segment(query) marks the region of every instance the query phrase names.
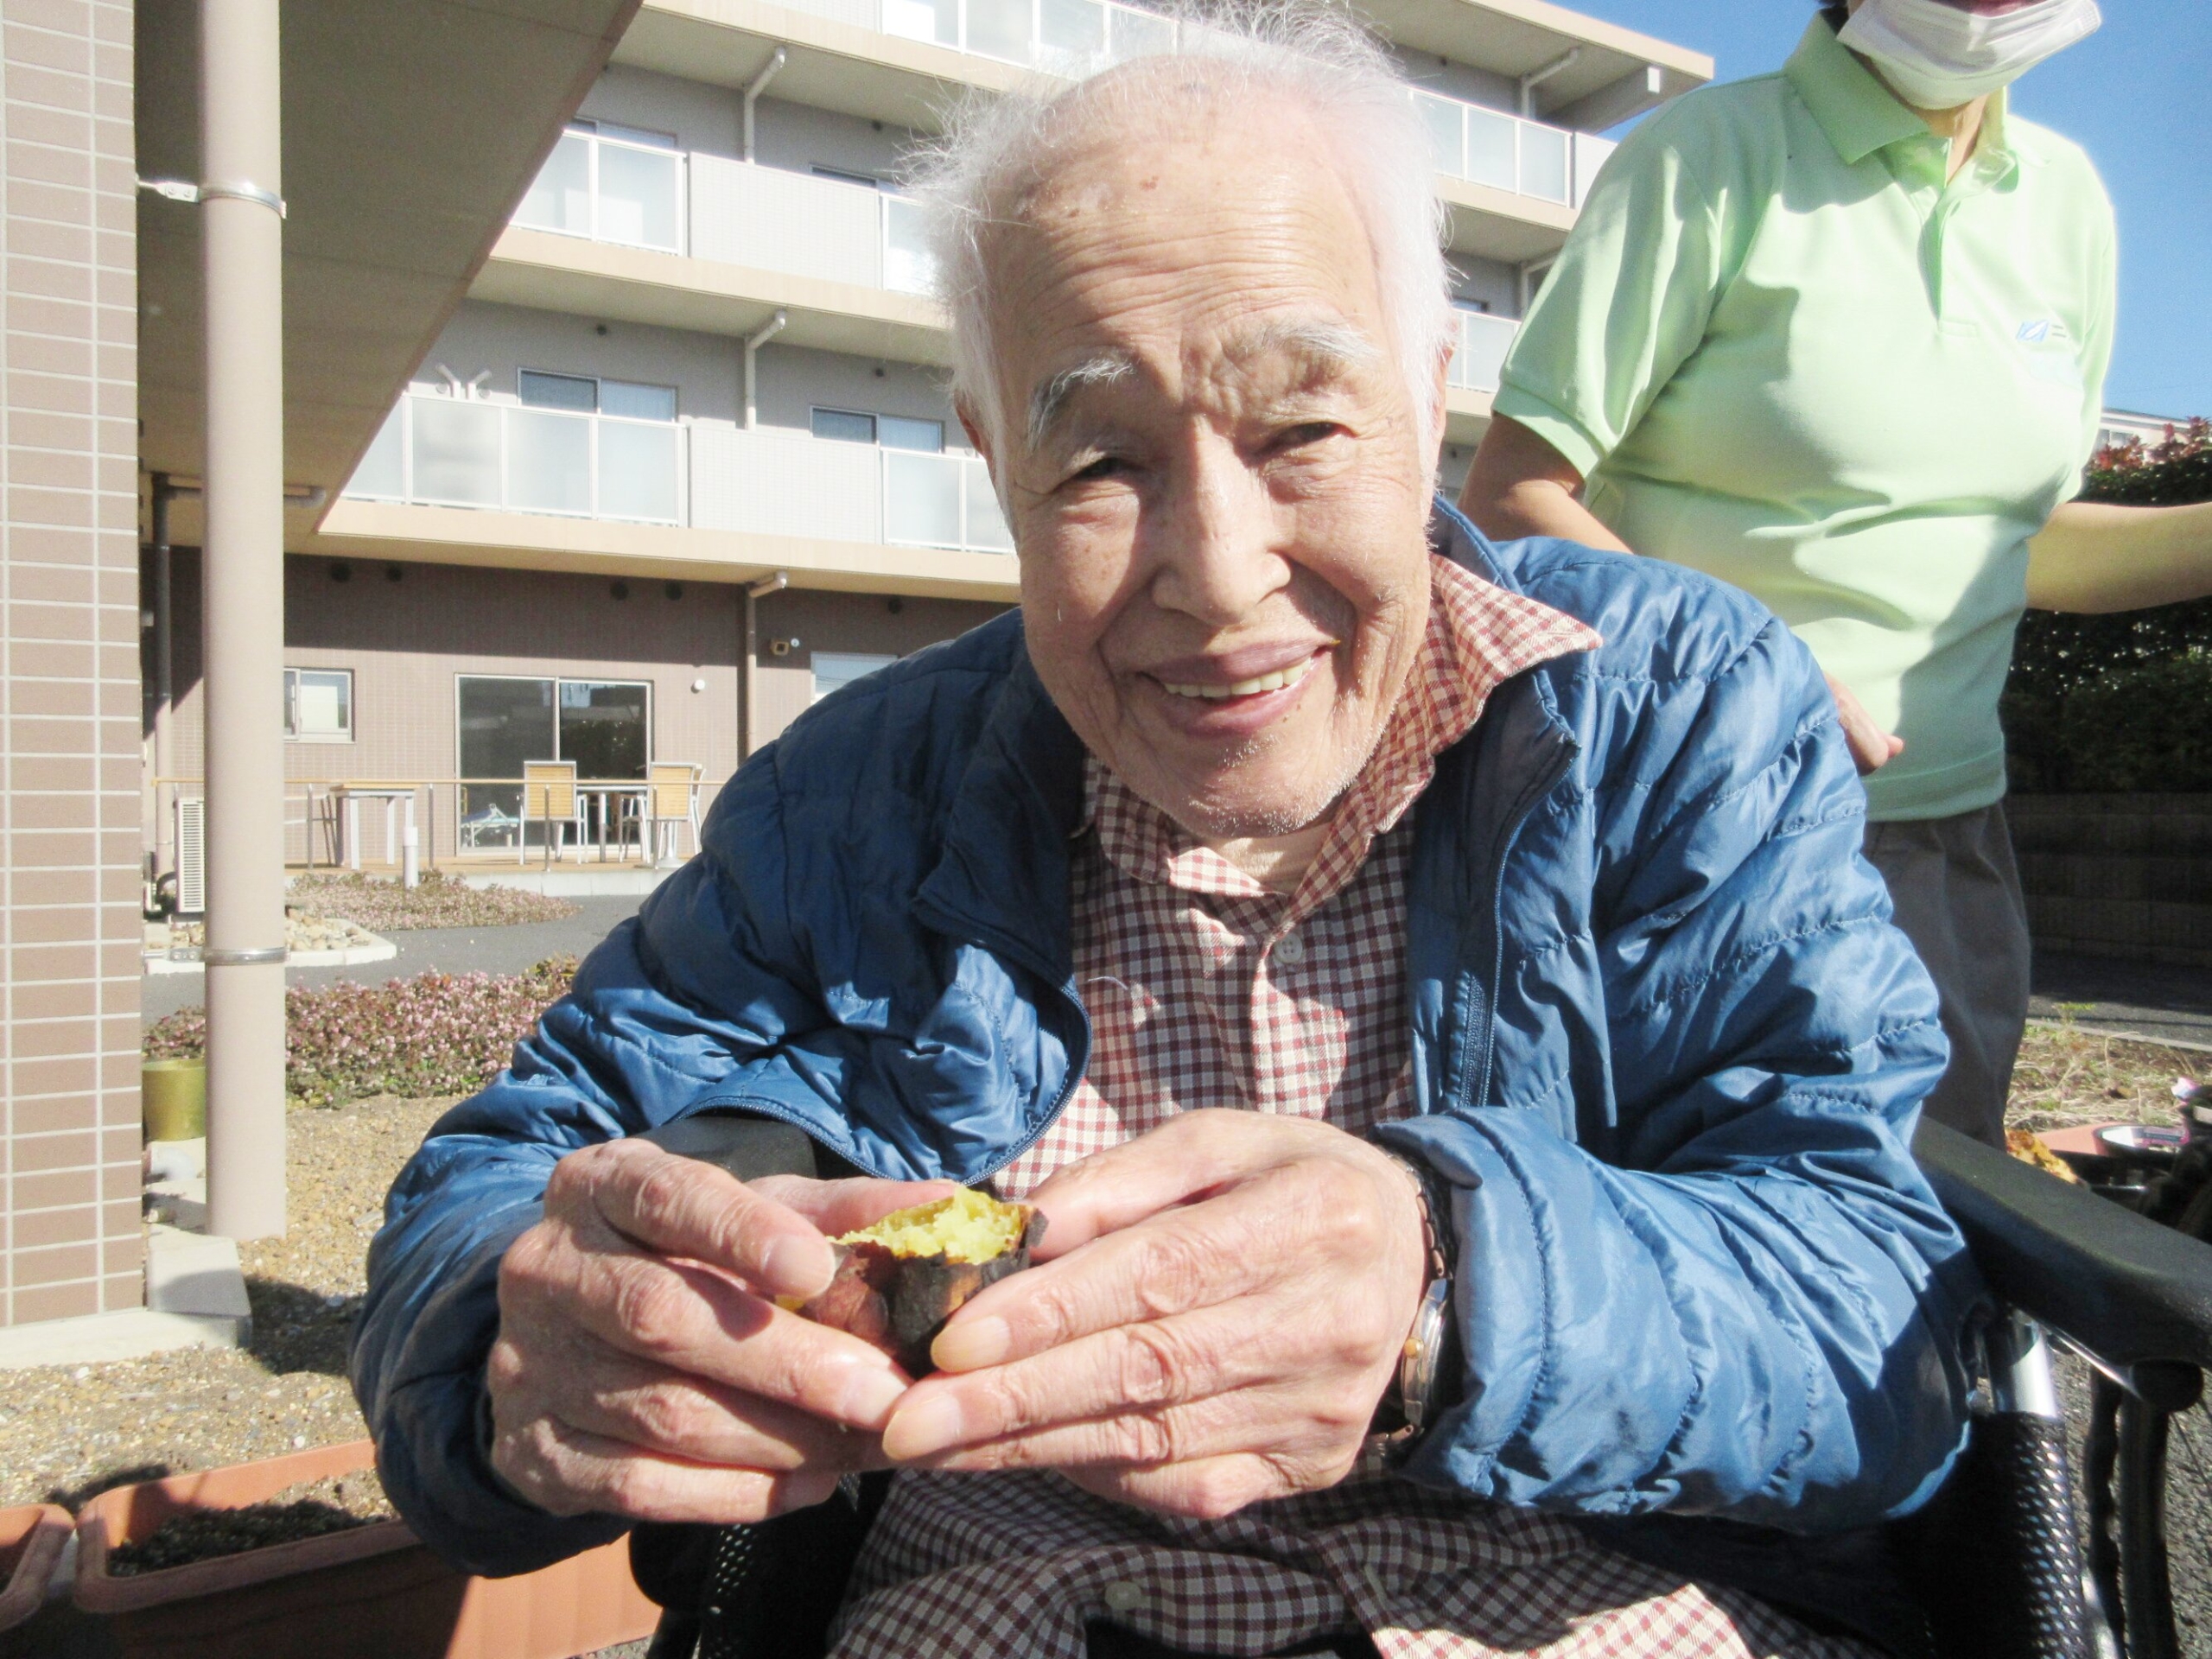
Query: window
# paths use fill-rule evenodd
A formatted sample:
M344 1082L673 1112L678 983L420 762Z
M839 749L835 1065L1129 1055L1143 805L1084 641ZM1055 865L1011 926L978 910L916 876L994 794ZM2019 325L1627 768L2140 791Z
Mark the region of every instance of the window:
M284 670L285 736L296 741L349 742L353 741L352 671L289 669Z
M868 653L843 653L817 651L811 655L814 683L813 701L818 702L833 692L897 660L894 656Z
M850 184L874 190L895 191L895 187L873 175L816 164L811 168L812 175L818 178Z
M939 453L944 450L944 425L943 422L817 407L810 410L810 429L814 437L835 441L878 444L889 448Z
M461 836L463 847L513 846L522 802L522 786L486 780L522 778L525 761L574 760L579 781L620 781L645 778L650 758L651 690L650 683L460 674L455 679L460 774L463 781Z
M875 417L871 414L817 407L810 410L810 430L816 438L872 444L875 442Z
M603 137L630 143L673 150L677 148L676 136L651 130L637 129L603 120L578 118L567 124L569 131L594 132Z
M670 386L573 374L524 370L518 372L518 398L526 406L600 413L636 419L673 422L677 416L677 390Z

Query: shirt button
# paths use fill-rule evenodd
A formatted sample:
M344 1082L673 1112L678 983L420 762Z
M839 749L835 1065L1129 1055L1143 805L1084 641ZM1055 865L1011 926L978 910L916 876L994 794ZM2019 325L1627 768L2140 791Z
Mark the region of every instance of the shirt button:
M1121 1580L1107 1584L1103 1592L1104 1605L1109 1611L1124 1614L1135 1611L1144 1606L1147 1599L1146 1592L1141 1586L1131 1581Z
M1302 938L1295 930L1284 934L1274 945L1273 954L1277 960L1288 966L1296 967L1305 959L1306 949Z

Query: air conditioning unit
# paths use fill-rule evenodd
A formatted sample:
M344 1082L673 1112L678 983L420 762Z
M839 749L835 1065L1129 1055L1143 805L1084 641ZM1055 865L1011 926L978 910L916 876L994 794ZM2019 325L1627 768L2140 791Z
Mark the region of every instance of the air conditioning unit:
M177 865L176 914L200 918L206 911L206 804L204 798L179 797L175 804L175 842Z

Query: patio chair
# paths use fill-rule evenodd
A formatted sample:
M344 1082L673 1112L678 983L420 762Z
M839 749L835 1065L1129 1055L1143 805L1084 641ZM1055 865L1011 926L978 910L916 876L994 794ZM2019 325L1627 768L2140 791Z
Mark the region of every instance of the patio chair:
M2129 1463L2123 1421L2119 1494L2126 1507L2132 1465L2140 1524L2096 1541L2117 1558L2086 1572L2074 1528L2065 1424L2052 1379L2047 1332L2086 1357L2164 1444L2167 1414L2201 1412L2202 1371L2212 1364L2212 1245L1932 1123L1922 1123L1913 1148L1937 1194L1961 1229L1995 1300L1974 1334L1988 1393L1976 1412L1967 1450L1933 1503L1904 1522L1804 1544L1786 1570L1805 1582L1825 1576L1866 1596L1865 1633L1901 1659L2179 1659L2166 1573L2162 1464ZM632 1532L632 1567L642 1589L666 1609L649 1659L815 1659L884 1487L884 1477L850 1478L830 1501L759 1526L641 1525ZM769 1173L850 1173L791 1125L735 1114L679 1118L646 1135L668 1150L717 1164L747 1181ZM1587 1523L1617 1547L1691 1577L1707 1576L1754 1532L1735 1522L1685 1517L1630 1535L1614 1522ZM1108 1625L1092 1629L1091 1659L1156 1650ZM2091 1425L2090 1504L2109 1496L2110 1459L2099 1470ZM1759 1592L1788 1605L1792 1585L1772 1580Z
M649 790L646 801L653 867L679 855L681 831L688 824L696 855L700 848L699 798L703 768L699 763L658 762L649 767Z
M545 824L544 863L550 868L557 854L562 828L570 830L574 843L581 849L585 833L583 797L576 788L577 768L575 761L530 760L524 762L521 834L518 836L518 864L526 862L527 825L534 818Z

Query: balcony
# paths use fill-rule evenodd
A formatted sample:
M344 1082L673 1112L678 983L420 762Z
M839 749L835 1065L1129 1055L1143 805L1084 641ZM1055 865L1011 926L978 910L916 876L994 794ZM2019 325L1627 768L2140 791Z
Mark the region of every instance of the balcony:
M702 424L693 428L693 523L696 527L809 539L1010 554L1014 544L981 457L920 452L819 439L801 434Z
M1459 340L1447 371L1447 387L1484 393L1497 391L1503 362L1517 333L1518 322L1513 319L1464 310L1458 312Z
M1411 96L1429 134L1436 171L1477 184L1566 206L1579 207L1599 165L1616 145L1593 135L1574 132L1446 96L1417 90Z
M345 493L356 498L413 505L467 507L653 524L682 523L684 451L680 426L667 423L411 392L403 396L362 460Z
M700 258L910 294L927 294L933 268L922 237L919 205L903 197L868 188L702 154L690 156L690 252Z
M350 499L397 505L467 508L897 547L1010 554L1014 546L981 458L827 441L801 434L742 429L728 423L653 422L412 392L401 397L344 493Z
M678 254L685 251L683 245L685 156L671 148L652 146L573 129L562 137L512 218L514 226Z

